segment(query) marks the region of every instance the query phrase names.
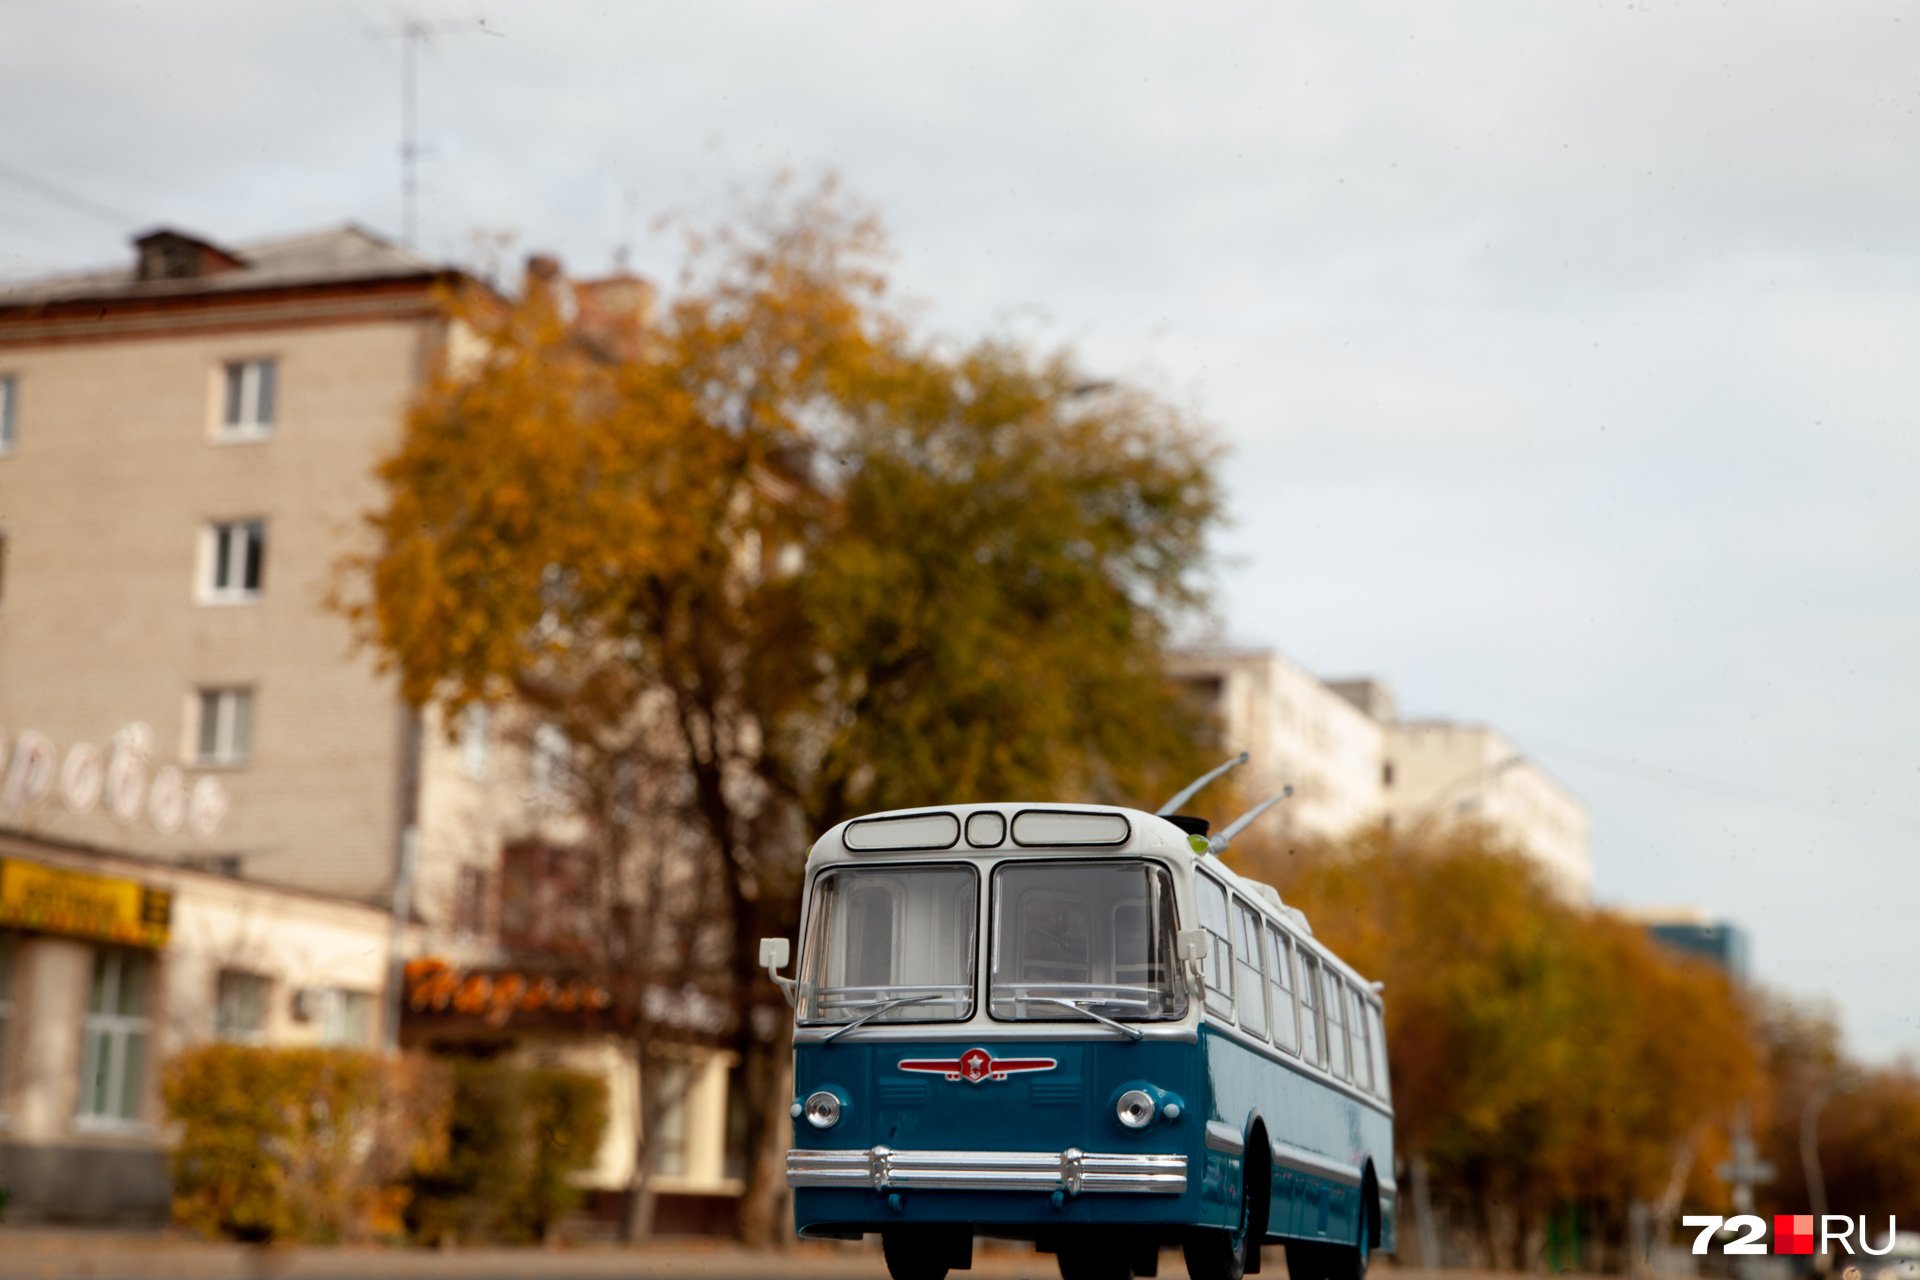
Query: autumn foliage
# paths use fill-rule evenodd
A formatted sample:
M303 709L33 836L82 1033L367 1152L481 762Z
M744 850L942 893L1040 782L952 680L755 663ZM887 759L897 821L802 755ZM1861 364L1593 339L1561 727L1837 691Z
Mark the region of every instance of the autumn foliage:
M1279 879L1289 901L1305 909L1318 935L1366 974L1383 980L1399 1148L1404 1160L1425 1159L1438 1211L1474 1239L1483 1265L1530 1265L1546 1219L1564 1206L1579 1206L1587 1231L1615 1249L1590 1261L1620 1267L1630 1204L1662 1205L1669 1219L1720 1149L1736 1106L1763 1093L1759 1036L1743 996L1717 968L1662 950L1634 923L1557 899L1532 862L1469 826L1413 847L1376 828L1335 847L1248 852L1249 870Z
M435 1063L416 1057L389 1059L347 1049L273 1049L214 1043L190 1049L168 1062L161 1085L166 1106L181 1132L171 1158L175 1221L210 1235L250 1241L294 1240L320 1242L399 1237L412 1177L443 1162L447 1149L445 1077Z

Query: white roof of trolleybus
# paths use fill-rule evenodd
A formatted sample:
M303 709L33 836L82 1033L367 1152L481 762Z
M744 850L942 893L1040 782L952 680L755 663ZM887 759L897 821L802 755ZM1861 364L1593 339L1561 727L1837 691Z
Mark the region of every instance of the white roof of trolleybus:
M1109 857L1119 854L1160 856L1188 867L1199 866L1249 901L1263 904L1292 929L1311 938L1313 929L1302 911L1285 903L1276 888L1241 875L1225 865L1215 854L1195 851L1186 833L1162 816L1120 806L1033 802L960 804L879 812L842 822L823 835L808 852L808 867L880 859L921 858L950 860L956 857L1000 857L1010 855ZM1100 844L1017 844L1012 838L1013 819L1025 812L1124 816L1129 825L1129 838L1124 842ZM956 820L953 840L940 846L848 848L844 837L853 825L950 814ZM965 834L969 817L978 813L999 813L1007 825L997 843L972 845ZM1366 981L1359 973L1320 943L1314 949L1362 982Z

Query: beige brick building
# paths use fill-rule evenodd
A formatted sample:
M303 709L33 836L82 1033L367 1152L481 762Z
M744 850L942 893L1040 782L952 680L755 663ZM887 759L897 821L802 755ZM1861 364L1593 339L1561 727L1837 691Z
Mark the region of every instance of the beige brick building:
M0 1183L14 1189L14 1218L164 1213L162 1126L154 1065L181 1046L219 1034L270 1043L380 1044L389 994L391 912L403 848L418 850L403 956L438 958L477 980L538 950L537 930L502 931L550 901L568 832L528 755L482 717L454 727L411 714L326 600L338 560L359 545L361 516L381 500L373 467L399 441L406 405L461 331L447 320L443 292L475 283L353 226L233 248L166 230L141 237L123 268L0 288ZM726 1058L694 1056L699 1081L662 1152L664 1190L725 1195ZM609 1079L615 1120L591 1185L622 1188L634 1172L637 1078L631 1048L604 1034L524 1048L544 1060L572 1062ZM647 305L645 283L627 277L580 288L581 309Z

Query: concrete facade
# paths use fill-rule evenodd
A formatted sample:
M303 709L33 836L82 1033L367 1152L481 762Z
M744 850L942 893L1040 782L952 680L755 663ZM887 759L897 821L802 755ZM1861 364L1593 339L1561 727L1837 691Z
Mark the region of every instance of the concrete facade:
M1279 829L1322 838L1339 838L1360 827L1383 822L1402 832L1427 832L1461 820L1481 820L1536 860L1556 890L1571 901L1585 902L1591 893L1590 822L1584 806L1498 731L1484 726L1436 721L1402 722L1387 686L1372 679L1321 681L1276 651L1200 647L1172 655L1171 674L1215 720L1223 752L1248 751L1253 759L1234 775L1239 802L1250 805L1291 783L1297 794L1279 809Z
M1569 900L1586 902L1591 893L1590 821L1584 806L1499 731L1478 725L1423 721L1390 725L1385 736L1382 775L1383 811L1398 829L1413 831L1463 820L1484 821L1536 859L1553 885Z
M1249 751L1250 762L1231 776L1241 802L1249 806L1291 784L1296 792L1265 821L1306 835L1333 836L1378 818L1383 726L1282 654L1271 650L1188 650L1171 656L1170 675L1191 690L1196 701L1215 716L1225 751Z

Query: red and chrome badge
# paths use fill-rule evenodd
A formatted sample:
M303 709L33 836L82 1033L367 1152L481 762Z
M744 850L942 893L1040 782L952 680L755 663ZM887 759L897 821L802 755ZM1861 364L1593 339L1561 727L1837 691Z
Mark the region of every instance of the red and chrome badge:
M991 1080L1005 1080L1009 1074L1053 1070L1058 1064L1053 1058L995 1058L985 1048L971 1048L956 1059L902 1059L897 1065L901 1071L941 1074L948 1080L964 1080L976 1084Z

